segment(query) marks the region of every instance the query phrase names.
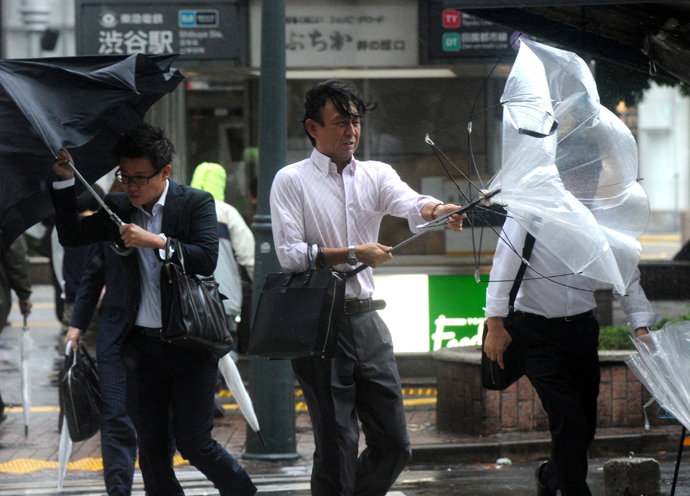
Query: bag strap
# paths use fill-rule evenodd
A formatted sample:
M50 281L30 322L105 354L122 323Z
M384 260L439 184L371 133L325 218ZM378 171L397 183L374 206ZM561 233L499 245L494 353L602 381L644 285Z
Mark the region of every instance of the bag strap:
M534 236L529 233L527 234L523 248L522 257L522 262L510 291L509 296L509 311L513 312L514 303L527 267L527 262L530 258L535 241Z
M172 255L170 248L171 242L171 238L166 236L166 242L164 250L165 250L165 255L164 264L171 263ZM184 262L184 257L183 253L182 244L178 240L176 253L177 253L181 268L183 273L186 273Z

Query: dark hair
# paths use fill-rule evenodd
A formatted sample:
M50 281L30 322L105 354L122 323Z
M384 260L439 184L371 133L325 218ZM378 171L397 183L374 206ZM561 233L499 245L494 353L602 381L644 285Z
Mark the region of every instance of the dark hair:
M172 162L173 155L175 152L175 148L172 142L166 137L162 129L146 123L143 123L124 134L116 144L112 147L111 152L118 162L123 157L131 159L138 158L148 158L156 171L160 171L164 167Z
M366 113L375 109L377 105L365 102L362 96L354 86L341 80L329 80L317 84L307 92L305 103L305 112L302 122L305 131L313 146L316 146L315 140L310 134L306 127L306 120L311 119L324 126L321 111L329 100L332 102L336 109L340 114L363 118ZM356 113L352 111L351 104L355 107Z

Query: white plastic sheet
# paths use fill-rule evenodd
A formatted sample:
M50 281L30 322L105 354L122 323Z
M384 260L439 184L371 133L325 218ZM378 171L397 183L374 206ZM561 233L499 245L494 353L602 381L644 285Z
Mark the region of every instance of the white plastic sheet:
M531 41L522 40L519 53L509 77L501 100L504 106L503 127L503 167L487 186L487 192L500 191L491 201L502 205L521 225L576 273L614 285L623 294L640 259L641 247L636 237L643 233L649 219L650 210L646 195L637 181L637 147L630 131L616 116L600 105L594 80L585 62L574 53L553 48Z

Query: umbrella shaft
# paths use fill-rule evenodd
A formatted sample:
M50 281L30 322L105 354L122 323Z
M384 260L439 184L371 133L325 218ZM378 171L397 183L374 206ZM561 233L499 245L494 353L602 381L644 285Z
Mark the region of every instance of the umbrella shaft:
M124 225L124 223L106 204L96 192L88 183L79 172L70 160L68 163L75 175L86 188L98 202L104 210L108 213L110 217L119 227Z

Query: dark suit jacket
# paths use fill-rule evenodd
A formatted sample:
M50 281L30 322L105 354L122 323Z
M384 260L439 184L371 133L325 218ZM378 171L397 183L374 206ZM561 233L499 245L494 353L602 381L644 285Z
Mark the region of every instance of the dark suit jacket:
M90 244L82 277L78 287L70 326L81 329L83 333L87 331L105 285L106 291L99 308L99 322L98 349L105 349L114 343L127 326L122 317L126 307L126 297L127 291L120 258L110 247L110 243L105 242Z
M171 245L175 251L183 248L185 268L192 273L209 276L214 272L218 255L219 234L214 200L212 194L170 181L163 212L162 231L171 241ZM56 225L60 243L64 246L77 246L102 241L120 241L119 228L102 209L91 216L80 219L77 212L77 199L73 187L60 190L51 190L56 211ZM130 326L135 322L141 298L139 265L137 254L133 252L130 256L120 257L125 278L126 296L126 321ZM126 223L130 223L133 214L137 211L123 192L105 196L106 204Z

